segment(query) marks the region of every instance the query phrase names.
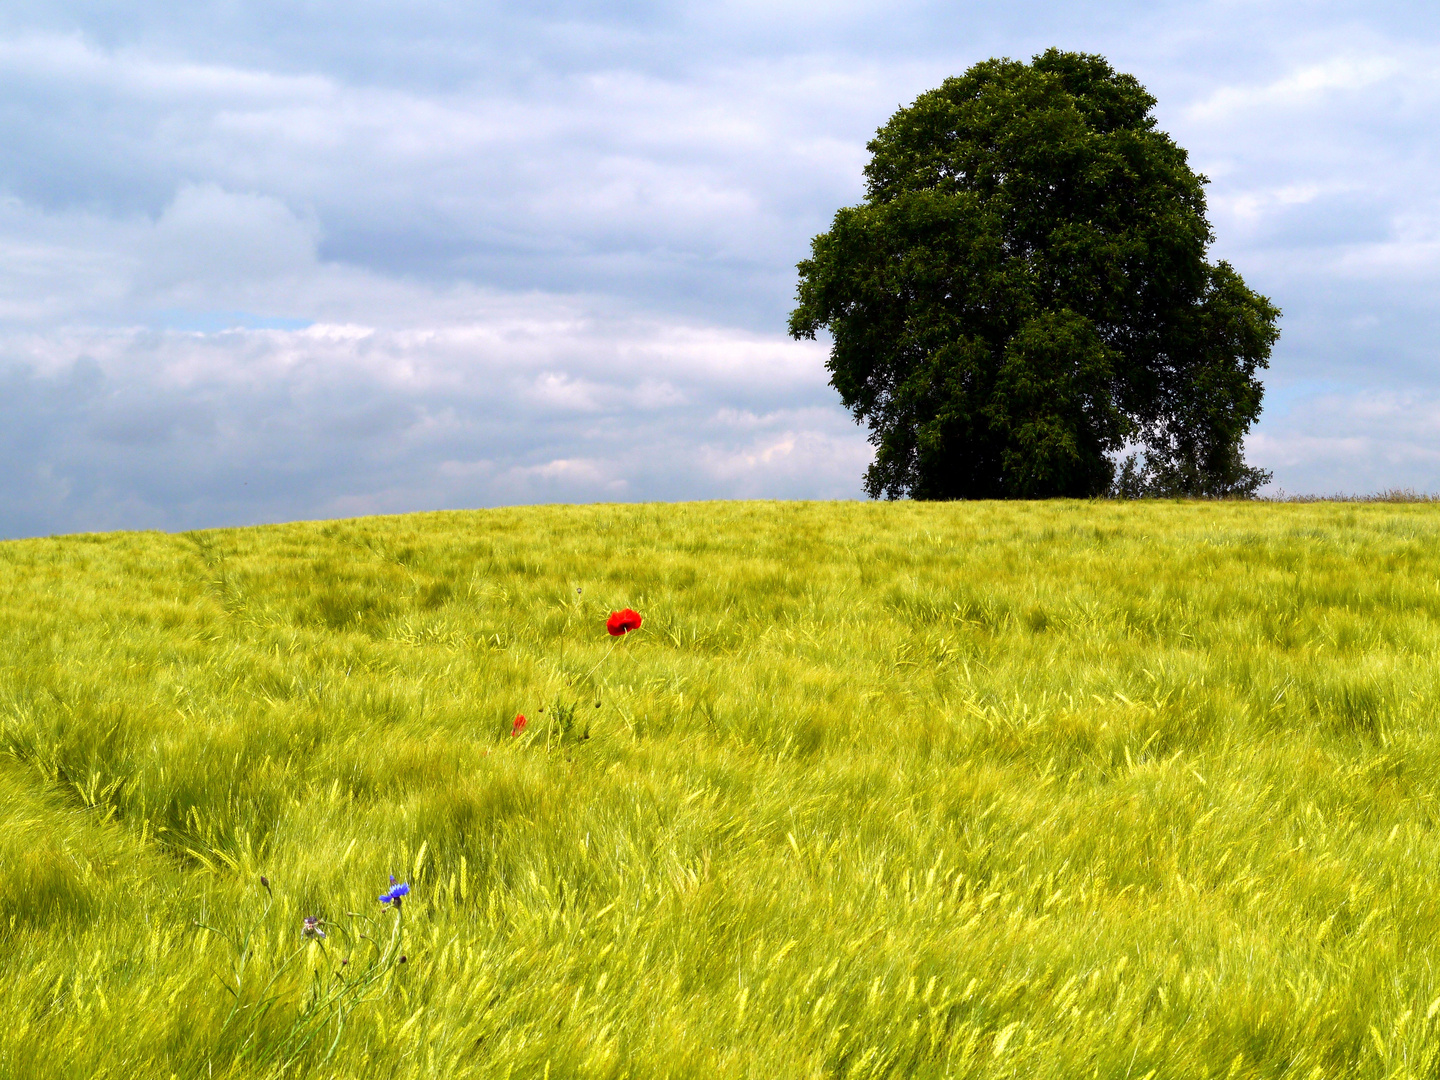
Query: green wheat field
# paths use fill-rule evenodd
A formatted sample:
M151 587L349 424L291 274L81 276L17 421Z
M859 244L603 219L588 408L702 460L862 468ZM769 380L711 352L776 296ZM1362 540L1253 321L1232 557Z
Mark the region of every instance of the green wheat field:
M1440 1064L1440 505L1050 502L1005 504L732 503L504 509L189 533L116 533L0 543L0 1075L7 1078L618 1077L1436 1077ZM643 614L643 628L611 643L605 617L628 605ZM399 911L378 901L393 876L412 888Z

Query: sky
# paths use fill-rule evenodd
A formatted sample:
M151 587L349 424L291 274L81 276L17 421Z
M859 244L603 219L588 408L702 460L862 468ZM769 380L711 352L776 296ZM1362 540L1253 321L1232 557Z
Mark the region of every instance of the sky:
M871 448L826 381L826 345L785 336L799 262L838 208L860 201L866 142L899 106L992 55L1026 59L1050 46L1102 54L1151 90L1160 122L1208 178L1213 250L1284 311L1261 416L1246 445L1249 461L1274 472L1272 491L1306 494L1440 488L1440 6L1432 3L884 0L587 3L383 2L6 0L0 25L0 538L139 527L172 530L436 509L531 503L739 498L859 498Z

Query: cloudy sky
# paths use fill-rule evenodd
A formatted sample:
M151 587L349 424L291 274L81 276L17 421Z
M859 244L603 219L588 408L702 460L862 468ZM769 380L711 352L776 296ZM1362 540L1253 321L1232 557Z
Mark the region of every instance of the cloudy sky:
M865 142L898 106L987 56L1026 58L1049 46L1103 53L1157 95L1159 119L1209 178L1215 249L1285 312L1250 457L1290 493L1440 488L1440 123L1440 6L1430 3L884 0L430 2L7 0L0 24L0 537L119 528L174 529L440 508L560 501L858 497L869 446L826 383L825 346L784 336L798 261L838 207L859 201Z

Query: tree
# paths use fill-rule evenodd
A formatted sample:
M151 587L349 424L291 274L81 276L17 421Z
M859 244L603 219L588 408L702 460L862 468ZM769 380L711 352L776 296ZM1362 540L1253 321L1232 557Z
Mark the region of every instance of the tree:
M898 111L870 143L864 204L839 210L804 261L789 333L801 339L829 330L831 382L859 423L868 423L877 453L865 481L872 497L932 499L1160 494L1249 495L1270 477L1244 463L1240 440L1260 413L1263 388L1256 377L1277 338L1278 308L1250 290L1229 264L1205 261L1213 237L1206 215L1203 178L1189 169L1186 152L1155 126L1153 99L1133 76L1116 73L1102 57L1050 50L1029 63L987 60ZM1116 457L1127 447L1136 447L1116 482Z

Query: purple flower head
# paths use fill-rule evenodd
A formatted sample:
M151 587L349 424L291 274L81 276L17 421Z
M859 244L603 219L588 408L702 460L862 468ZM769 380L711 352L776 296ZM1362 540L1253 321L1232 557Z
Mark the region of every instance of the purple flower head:
M401 902L401 898L408 894L410 890L410 886L406 883L394 884L394 879L392 875L391 879L392 887L390 890L379 897L379 901L383 904L393 904L398 908Z
M313 938L324 939L326 935L325 931L320 927L321 919L316 916L306 916L304 920L302 935L308 938Z

